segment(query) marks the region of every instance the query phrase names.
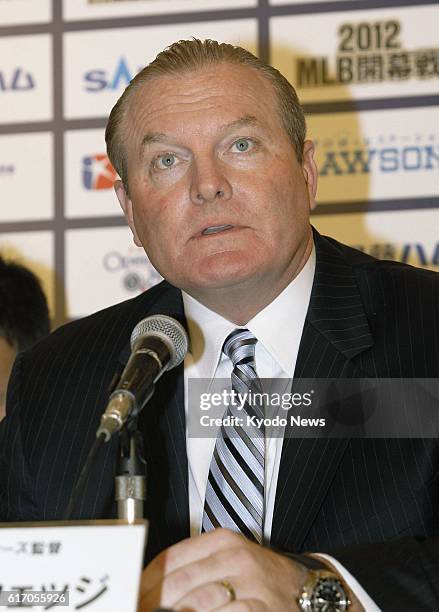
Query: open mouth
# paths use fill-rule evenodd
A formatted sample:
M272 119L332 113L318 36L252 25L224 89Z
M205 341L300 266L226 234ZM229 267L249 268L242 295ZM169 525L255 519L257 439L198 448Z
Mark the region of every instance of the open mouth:
M227 224L226 225L212 226L209 227L204 229L201 233L203 235L210 235L219 233L233 228L234 226Z

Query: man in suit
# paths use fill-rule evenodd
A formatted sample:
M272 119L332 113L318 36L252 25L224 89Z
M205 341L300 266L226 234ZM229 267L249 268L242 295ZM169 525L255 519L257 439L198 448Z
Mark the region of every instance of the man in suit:
M111 378L129 358L129 333L140 319L155 312L173 316L188 328L191 345L185 364L162 377L153 398L140 415L148 466L149 562L142 577L140 608L143 612L159 605L192 610L316 610L437 609L439 602L438 513L439 449L434 440L355 440L323 438L264 440L261 482L257 478L255 443L233 446L230 455L242 471L239 487L229 466L230 441L219 437L210 444L188 438L185 425L185 391L191 377L241 376L241 383L258 376L315 378L438 377L439 345L437 330L439 304L437 275L405 266L376 260L313 232L308 219L315 200L317 175L312 142L306 141L303 115L293 89L279 73L244 50L210 41L192 41L173 44L135 78L112 112L106 131L109 156L122 178L115 189L135 239L166 280L143 295L61 328L30 352L21 354L14 368L1 447L1 519L10 520L60 519L105 407ZM111 440L99 457L77 512L77 518L114 516L113 477L118 440Z

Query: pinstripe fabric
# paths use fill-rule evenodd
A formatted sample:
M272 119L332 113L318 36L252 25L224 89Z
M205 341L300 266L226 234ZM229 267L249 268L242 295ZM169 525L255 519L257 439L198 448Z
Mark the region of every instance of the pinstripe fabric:
M261 544L263 539L264 492L265 468L265 428L246 422L247 417L254 417L264 418L264 407L245 402L240 411L233 403L228 406L225 415L240 423L235 425L222 425L219 431L212 458L207 484L202 526L202 530L207 532L219 527L225 527L241 533L251 540ZM232 389L242 396L250 392L262 393L262 388L256 374L255 353L256 339L248 329L236 329L225 339L223 351L233 363L232 380Z
M65 511L70 493L93 441L99 420L108 398L108 389L116 371L121 372L130 354L130 334L136 323L150 313L157 312L173 316L185 324L180 294L165 282L147 294L60 328L43 343L19 357L15 365L9 390L8 417L0 427L0 501L0 520L52 520L61 518ZM183 390L182 366L172 371L157 384L155 396L140 417L140 427L144 434L149 473L148 482L150 495L147 511L152 521L149 538L149 550L156 551L184 537L189 531L187 459L185 453L185 424L181 401ZM113 439L98 457L77 514L77 518L116 517L113 476L117 452L117 439Z
M285 439L283 447L274 511L271 544L286 551L316 550L333 554L359 581L383 610L439 610L439 543L436 537L439 533L439 444L434 440L310 440ZM92 441L114 372L129 356L129 334L139 319L154 313L170 314L185 323L180 293L165 282L137 298L63 327L18 359L11 379L7 418L0 426L0 520L56 519L62 517L73 484ZM380 262L316 233L316 275L296 368L296 377L439 377L439 275L390 262ZM182 368L172 371L159 381L155 396L140 416L148 463L148 514L151 519L148 558L189 534L188 488ZM112 470L117 451L114 441L98 459L95 471L88 483L78 518L114 517Z

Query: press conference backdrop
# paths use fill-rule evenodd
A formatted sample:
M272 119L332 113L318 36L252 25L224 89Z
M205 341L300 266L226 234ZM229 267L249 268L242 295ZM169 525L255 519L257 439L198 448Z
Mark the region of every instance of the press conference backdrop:
M319 230L374 255L439 270L439 2L331 0L29 0L0 0L0 252L26 263L40 276L47 292L55 325L130 297L161 280L140 249L133 245L112 189L115 174L105 154L104 129L109 110L134 74L170 42L189 37L213 38L242 45L277 66L295 86L308 114L309 136L315 140L320 173L317 208L312 221Z

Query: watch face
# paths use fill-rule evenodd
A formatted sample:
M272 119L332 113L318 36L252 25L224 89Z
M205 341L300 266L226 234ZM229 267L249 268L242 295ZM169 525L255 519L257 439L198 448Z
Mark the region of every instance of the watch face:
M312 600L312 608L313 612L343 612L347 610L349 605L349 601L345 591L340 581L334 578L324 578L319 580L313 591Z

